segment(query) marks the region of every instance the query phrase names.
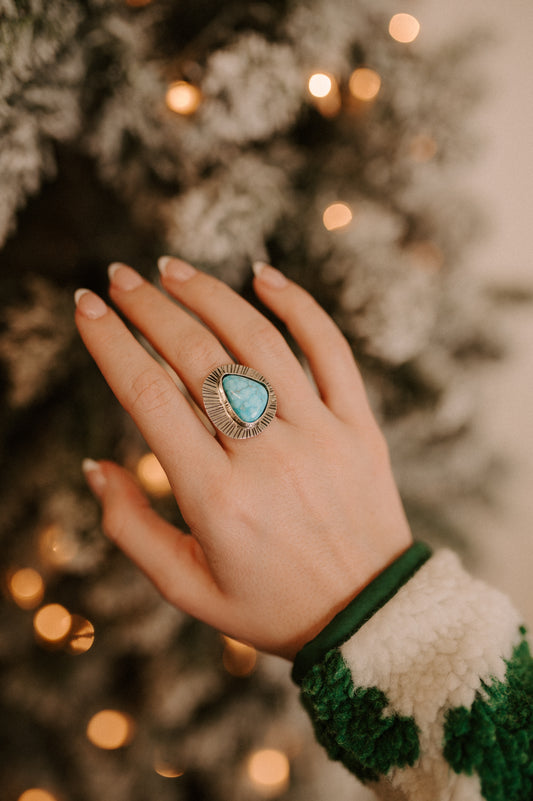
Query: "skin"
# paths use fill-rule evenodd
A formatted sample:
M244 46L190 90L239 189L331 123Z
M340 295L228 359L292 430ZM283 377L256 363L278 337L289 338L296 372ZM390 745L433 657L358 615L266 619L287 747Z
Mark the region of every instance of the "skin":
M235 440L208 431L166 371L143 348L105 301L85 289L77 292L76 323L83 340L120 403L131 416L165 470L192 537L172 526L155 513L134 478L122 467L109 461L92 462L85 466L87 481L102 505L104 532L145 572L169 602L236 639L290 660L386 566L410 546L411 536L392 474L386 444L371 412L353 354L337 326L311 296L272 267L263 265L253 282L257 297L286 324L306 357L316 388L277 329L247 302L221 282L176 259L162 259L162 283L170 299L126 265L111 266L110 299L175 370L200 408L203 379L216 367L234 360L264 373L277 392L278 413L270 427L253 439Z

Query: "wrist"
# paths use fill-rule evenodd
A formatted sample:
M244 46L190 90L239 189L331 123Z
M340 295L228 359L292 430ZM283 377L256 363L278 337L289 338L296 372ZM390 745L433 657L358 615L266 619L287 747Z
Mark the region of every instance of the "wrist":
M353 636L357 630L394 596L400 587L404 585L431 556L431 549L422 542L415 542L384 569L352 599L319 627L299 647L295 647L292 656L286 655L294 661L292 675L295 682L299 683L311 667L322 659L331 648L338 647Z

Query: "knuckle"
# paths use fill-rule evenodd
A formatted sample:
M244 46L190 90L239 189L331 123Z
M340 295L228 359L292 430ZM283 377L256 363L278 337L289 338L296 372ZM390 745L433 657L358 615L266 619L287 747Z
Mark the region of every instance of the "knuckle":
M179 348L179 360L185 359L194 363L204 365L220 364L220 358L216 359L214 347L209 337L202 332L190 332L182 337Z
M279 331L271 324L265 320L264 322L260 322L250 329L247 336L249 349L253 352L266 352L272 355L281 356L287 347L285 340Z
M174 399L176 390L175 386L169 377L164 373L155 368L147 368L132 381L131 390L131 411L142 414L149 414L160 410L170 406Z

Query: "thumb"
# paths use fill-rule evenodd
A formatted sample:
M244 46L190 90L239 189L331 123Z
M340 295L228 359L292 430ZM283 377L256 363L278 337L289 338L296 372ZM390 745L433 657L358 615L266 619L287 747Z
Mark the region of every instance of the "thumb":
M191 536L184 533L159 516L151 506L148 499L132 475L122 467L110 461L96 462L87 458L81 465L89 487L102 504L103 516L103 528L106 535L124 551L152 581L164 597L172 604L195 616L206 620L212 617L213 609L220 608L220 596L199 543Z

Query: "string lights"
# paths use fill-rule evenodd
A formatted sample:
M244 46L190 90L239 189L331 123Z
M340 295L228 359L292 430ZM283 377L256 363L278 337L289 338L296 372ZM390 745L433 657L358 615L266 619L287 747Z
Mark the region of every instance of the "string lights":
M78 615L71 616L71 624L67 641L65 646L65 650L72 655L78 655L87 652L92 646L94 642L95 632L93 624L88 620Z
M248 676L254 671L257 661L257 653L256 649L243 643L223 635L224 646L223 657L223 664L228 673L234 676L241 677Z
M40 788L30 788L25 791L19 796L18 801L57 801L57 798L48 791L44 789Z
M249 778L257 792L264 797L274 797L283 793L288 788L290 777L290 764L287 756L281 751L274 749L260 749L251 754L247 763L247 769Z
M391 19L389 23L389 32L392 38L401 43L411 43L418 37L420 30L420 23L413 15L406 13L396 13Z
M374 100L380 91L381 85L381 79L378 73L373 69L366 67L361 67L354 70L349 80L349 89L354 98L358 100L368 102Z
M145 453L139 460L136 467L137 476L144 489L150 494L155 497L163 497L172 494L172 490L168 478L156 456L152 453Z
M352 211L346 203L340 202L332 203L324 210L322 219L326 229L330 231L336 230L347 226L352 221L353 217Z
M40 574L32 568L22 568L12 573L8 579L8 589L12 598L19 607L26 610L34 609L40 604L44 595L44 582Z
M124 746L130 743L134 735L134 724L131 718L127 715L117 710L109 709L104 709L92 716L88 724L86 731L86 735L90 742L97 747L106 750L115 750Z
M72 535L67 532L57 524L52 524L45 527L42 531L39 537L39 549L42 560L51 566L57 568L61 568L73 561L78 552L78 544Z
M199 108L202 98L200 90L194 85L182 80L174 82L168 87L165 100L168 108L175 113L186 116L193 114Z
M63 645L70 631L72 623L72 617L65 607L56 603L52 603L44 606L39 609L34 616L33 621L34 630L37 638L42 643L52 647L56 646L59 647Z

